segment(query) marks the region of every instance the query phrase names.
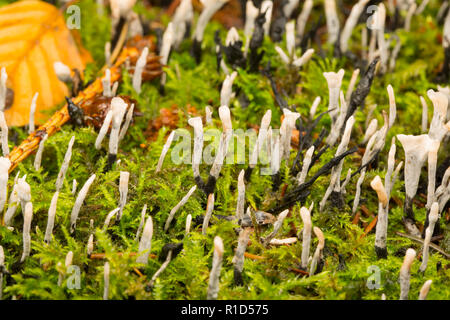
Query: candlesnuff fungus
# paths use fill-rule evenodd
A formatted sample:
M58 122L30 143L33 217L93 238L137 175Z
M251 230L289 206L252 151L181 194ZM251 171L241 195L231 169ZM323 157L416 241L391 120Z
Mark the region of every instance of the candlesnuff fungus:
M253 150L250 157L249 164L250 170L254 168L256 165L263 146L264 146L264 142L266 141L268 135L271 130L269 130L271 119L272 112L269 108L266 112L262 118L261 123L258 134L257 140L253 148ZM250 176L246 174L246 180L249 180ZM269 141L267 143L268 148L270 148L271 147Z
M109 212L104 222L103 229L103 230L107 230L107 229L109 226L111 220L120 210L120 206L119 208L115 208L115 209Z
M173 44L176 48L180 45L191 25L194 15L193 7L191 0L182 0L174 13L172 21L174 30L174 35Z
M120 195L119 208L119 213L117 217L118 219L116 220L120 221L122 217L123 213L123 210L125 206L127 201L128 187L130 173L126 171L120 171L119 190Z
M265 21L263 25L264 34L267 35L269 35L270 28L272 15L273 7L273 2L269 0L263 0L261 4L260 11L261 13L265 13Z
M341 188L340 177L344 161L343 158L338 164L331 169L331 173L330 184L323 197L319 205L319 210L322 211L327 201L329 196L333 193L337 195L341 194ZM335 158L343 154L347 151L347 147L349 142L351 133L355 120L352 115L346 122L345 130L340 143L335 154ZM341 199L335 204L339 207L342 206Z
M94 235L92 232L89 236L87 245L86 250L86 251L88 258L90 257L93 252L94 248Z
M7 200L7 186L9 174L9 169L11 165L11 163L9 159L4 157L0 157L0 212L3 212L3 210Z
M378 120L376 119L372 119L367 127L362 143L364 144L368 142L369 140L374 134L377 130L378 124Z
M323 74L327 82L329 91L329 100L328 111L332 121L332 125L336 122L339 111L339 95L342 82L345 72L342 68L337 73L333 72L324 72ZM335 0L330 0L333 1Z
M427 280L423 285L420 291L418 300L426 300L428 294L432 283L432 280Z
M316 270L316 267L318 263L321 259L322 253L323 247L324 249L325 239L323 233L320 228L319 228L315 226L314 225L313 230L315 234L318 239L318 243L311 262L309 276L315 275L314 274Z
M281 124L280 129L280 154L281 160L284 159L288 160L290 155L291 144L292 132L295 128L295 124L297 120L300 116L300 114L296 112L291 112L288 108L283 108L284 118Z
M123 139L131 123L133 117L134 107L134 103L132 103L128 109L125 118L125 122L121 129L120 128L119 138L119 142Z
M223 5L230 0L206 0L203 2L204 7L198 19L193 36L193 43L192 52L198 64L200 62L201 54L201 45L203 38L204 32L207 24L211 18Z
M186 218L185 232L185 236L187 236L190 231L192 220L192 215L190 214L188 214Z
M372 30L376 32L377 41L379 50L380 62L380 72L385 73L387 69L389 45L386 43L385 36L385 32L386 13L386 9L383 3L378 4L377 17L378 18L376 31Z
M31 223L33 216L33 207L31 202L27 202L25 208L24 216L23 233L23 253L20 261L21 263L25 261L28 256L30 255L31 237L30 233L31 231Z
M341 130L343 127L347 110L347 104L344 97L343 91L340 91L340 106L337 111L338 113L334 123L332 123L331 129L329 134L326 140L326 143L331 146L334 146L338 140L340 133L341 135Z
M109 294L110 276L110 266L109 262L106 262L104 265L104 287L103 296L103 300L108 300L109 298Z
M410 287L410 272L412 264L416 256L416 252L413 248L409 248L406 252L402 266L400 270L400 287L401 291L400 296L400 300L408 300L408 295Z
M9 154L8 134L8 126L5 119L4 112L2 111L0 111L0 131L1 129L0 137L2 148L3 156L8 156Z
M135 91L139 94L141 93L142 75L143 72L147 62L147 58L149 51L148 47L145 47L142 51L136 63L135 69L132 80L132 85Z
M301 261L301 265L300 265L303 270L306 270L308 265L309 255L310 250L311 232L312 227L311 216L310 211L305 207L301 207L300 212L301 217L303 222L302 247Z
M335 0L324 0L325 11L327 27L328 35L328 43L333 44L337 41L338 41L340 29L340 25L337 13Z
M54 61L53 68L58 79L63 82L68 84L72 82L72 80L71 71L69 67L63 63L59 61L55 62Z
M208 125L212 123L212 115L213 113L210 106L206 106L205 109L205 124Z
M53 196L50 205L48 212L47 226L44 238L45 243L50 243L52 239L52 235L53 231L55 218L56 214L57 203L59 195L59 191L56 191Z
M423 246L422 263L419 269L421 272L425 272L426 269L429 256L429 246L436 222L439 220L439 204L436 202L434 202L431 207L428 219L429 224L428 225L425 232L425 237Z
M167 27L163 35L161 49L159 54L161 57L160 61L162 65L167 65L172 45L174 41L175 34L174 33L174 27L172 22L170 22ZM164 85L166 80L165 73L162 76L161 80L161 84Z
M197 188L197 186L193 186L188 192L175 207L171 210L167 219L164 227L164 231L167 232L173 219L175 214L178 210L180 208L187 202L190 197L195 191Z
M222 239L217 235L214 239L214 249L212 267L210 272L209 283L207 293L207 300L216 300L218 296L219 288L220 273L222 265L223 256L224 250L223 243Z
M358 106L362 106L367 96L370 92L373 80L375 76L375 70L377 65L381 58L377 57L370 64L361 78L357 86L355 91L351 95L350 101L347 112L346 119L353 115L356 110Z
M244 214L245 204L245 184L244 180L245 170L241 170L238 177L238 194L236 210L236 218L238 221L243 218Z
M34 122L36 107L36 102L39 95L39 93L35 93L35 94L32 99L30 108L29 119L29 126L28 133L31 133L35 131L35 120Z
M5 259L4 250L2 246L0 244L0 301L3 300L3 275L5 266L4 265Z
M102 80L103 92L103 96L106 97L112 97L111 82L111 74L110 69L106 69L105 71L105 75Z
M352 8L351 12L348 18L347 19L343 29L340 35L340 47L342 51L342 52L346 52L348 49L348 40L350 39L353 30L357 24L360 16L369 1L370 0L359 0Z
M266 237L262 241L265 246L268 246L271 240L275 237L282 226L283 224L283 222L290 210L286 209L279 214L277 219L274 225L273 231Z
M250 42L250 38L253 32L255 24L255 20L259 13L259 8L255 7L252 0L248 0L246 1L245 20L244 31L245 41L244 52L244 56L247 56L247 53L249 48Z
M362 160L360 169L357 171L360 171L360 176L357 182L356 189L356 193L353 204L352 213L355 214L358 208L360 199L361 190L361 186L364 180L367 167L372 161L376 160L379 153L384 147L387 134L389 129L388 122L388 118L385 112L383 111L384 124L383 127L376 131L368 140Z
M215 200L214 193L212 193L208 195L207 206L205 216L203 220L202 230L202 234L205 235L209 224L209 221L212 215L212 213L214 209L214 202Z
M442 212L446 204L450 199L450 165L445 172L442 181L441 185L436 189L435 195L435 199L438 201L439 205L439 212Z
M411 21L415 13L417 8L417 4L415 1L411 1L410 4L410 6L407 12L407 14L405 18L405 23L404 27L406 31L410 31Z
M347 106L350 102L351 96L354 90L356 83L358 77L360 73L360 68L359 70L358 68L353 71L351 79L345 95L345 100L347 104Z
M389 99L389 103L390 107L389 112L389 127L390 129L393 125L395 121L396 115L396 104L394 92L392 85L389 84L387 88Z
M63 183L69 164L72 154L72 148L74 143L75 137L76 136L72 136L69 142L65 156L59 172L58 175L55 185L56 189L56 191L60 191L63 185Z
M22 176L24 177L18 179L17 186L17 192L18 198L20 202L22 210L22 213L25 214L25 208L27 203L31 201L31 190L30 186L26 181L26 175Z
M164 143L163 149L161 153L160 157L158 161L157 167L155 171L156 173L160 171L164 161L164 159L170 147L175 136L176 131L172 131L168 137L165 144Z
M297 175L297 184L300 185L304 183L306 179L310 165L311 165L312 157L314 153L315 149L314 145L312 145L306 152L304 158L301 172Z
M95 147L98 151L101 147L101 143L103 140L106 134L109 129L112 120L112 116L113 114L111 108L107 113L102 124L95 142Z
M153 217L149 216L145 224L143 231L143 233L140 240L138 252L138 256L135 263L147 265L150 252L153 233L153 225L152 218Z
M37 172L39 170L41 166L42 156L44 148L44 145L46 141L48 138L48 134L46 133L39 143L39 147L36 153L35 159L34 162L34 167Z
M440 146L440 140L431 140L430 143L428 153L428 181L427 194L427 198L426 209L430 209L432 204L435 200L435 192L436 176L437 156L438 150Z
M447 135L450 130L450 121L445 123L446 120L449 101L446 95L440 92L434 92L433 90L429 90L427 93L430 99L433 103L434 109L433 115L430 126L429 132L428 134L430 138L435 140L440 141Z
M313 119L316 113L318 105L319 105L321 101L321 97L319 96L317 97L316 97L310 109L309 116L311 120Z
M89 189L96 177L96 175L92 174L80 190L75 201L75 203L72 209L70 220L70 232L73 233L76 227L76 224L78 217L79 212L86 196L89 190Z
M136 232L135 241L138 241L140 237L140 234L144 225L146 212L147 210L147 204L144 204L143 208L141 212L140 223Z
M296 43L300 43L303 38L306 25L308 19L310 15L313 5L313 0L305 0L303 6L303 7L297 19L297 36L299 41Z
M109 146L108 162L111 166L115 161L117 156L119 141L119 134L120 126L122 122L125 112L127 108L127 105L122 98L116 97L111 100L112 120L112 127L110 135Z
M64 273L59 272L58 282L58 286L61 286L63 281L64 275L68 268L72 265L73 257L73 252L71 251L69 251L66 256L65 261L65 269Z
M165 261L155 273L152 277L146 288L146 292L147 291L153 287L156 280L162 272L166 269L172 258L172 250L169 250Z
M222 122L223 131L220 139L219 146L217 153L211 168L207 183L204 188L205 193L209 194L213 192L215 188L216 182L219 176L223 163L227 153L228 149L229 142L233 134L229 106L220 106L219 109L219 116Z
M8 208L5 214L4 215L4 223L7 228L11 225L12 221L17 209L19 198L17 193L18 185L17 181L15 181L10 196L9 201Z
M224 81L223 82L220 94L220 100L221 106L229 106L230 101L232 94L232 86L235 79L237 75L237 71L235 71L230 74L232 75L227 75Z
M194 128L194 146L192 158L192 167L193 171L194 179L197 185L202 185L203 182L200 175L199 165L200 165L202 157L203 143L203 125L201 117L196 117L188 120L188 124Z
M414 221L413 205L412 201L417 191L421 170L427 158L431 138L427 135L422 135L418 136L399 134L397 137L401 143L405 152L405 166L404 170L406 194L405 197L404 212L408 218Z
M232 261L234 265L234 281L235 285L243 285L242 273L244 264L244 254L248 244L249 240L249 236L251 232L251 228L242 228L239 234L238 243L235 254Z

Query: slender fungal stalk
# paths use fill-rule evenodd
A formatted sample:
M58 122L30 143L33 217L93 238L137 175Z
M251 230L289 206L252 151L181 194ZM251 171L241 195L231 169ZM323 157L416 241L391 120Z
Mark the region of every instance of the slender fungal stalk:
M164 230L166 233L169 228L170 224L171 223L173 219L175 214L178 210L180 208L187 202L190 197L195 191L197 188L197 186L193 186L188 192L181 200L170 212L165 224L164 229Z
M209 221L212 215L212 213L214 209L214 193L212 193L208 195L207 206L205 216L203 220L202 230L202 234L205 235L206 235L207 230L209 223Z
M429 221L429 224L427 228L425 233L425 237L423 246L422 263L419 269L421 272L425 272L427 266L429 255L429 246L434 230L436 222L439 220L439 204L436 202L434 202L431 207L430 212L428 217Z
M27 202L25 209L24 217L23 232L23 253L20 261L21 263L25 261L28 256L30 255L31 245L31 237L30 233L31 231L31 223L33 216L33 207L31 202Z
M153 217L149 216L145 224L144 228L143 233L140 240L138 252L138 256L135 263L147 265L150 252L153 233L153 225L152 218Z
M51 242L55 219L57 206L57 203L59 195L59 191L56 191L53 196L50 205L48 212L48 217L46 230L44 238L44 240L47 244Z
M157 167L155 171L156 173L160 171L164 161L164 159L170 147L175 136L175 132L177 131L172 131L167 139L165 144L164 145L158 162Z
M88 192L90 187L94 181L96 177L96 175L94 174L90 176L90 177L85 183L81 189L78 194L74 205L71 213L70 224L70 232L73 233L76 227L76 224L78 217L79 212Z
M222 239L217 235L214 239L214 250L213 257L212 268L210 272L209 282L207 294L207 300L215 300L218 298L220 273L222 265L223 256L224 250L223 243Z
M301 267L305 270L307 269L309 256L310 247L311 235L312 226L311 217L310 213L308 209L304 207L300 208L300 213L303 223L302 246L301 263Z
M416 252L413 248L409 248L406 252L404 260L402 266L400 270L400 287L401 291L400 296L400 300L408 300L408 295L410 287L410 272L412 264L416 256Z

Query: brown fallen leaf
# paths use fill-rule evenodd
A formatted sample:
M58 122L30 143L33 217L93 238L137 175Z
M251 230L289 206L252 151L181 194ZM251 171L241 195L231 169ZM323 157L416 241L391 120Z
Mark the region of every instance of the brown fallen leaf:
M93 59L84 51L81 55L61 13L56 7L42 1L29 0L31 1L20 1L0 8L0 67L5 67L8 77L7 86L14 91L14 100L12 106L5 111L5 117L9 126L22 126L29 123L29 113L31 101L35 93L39 93L36 106L35 120L37 124L43 123L51 115L41 112L49 109L62 102L68 94L68 90L64 83L58 80L53 68L54 62L60 61L72 68L84 70L84 63Z

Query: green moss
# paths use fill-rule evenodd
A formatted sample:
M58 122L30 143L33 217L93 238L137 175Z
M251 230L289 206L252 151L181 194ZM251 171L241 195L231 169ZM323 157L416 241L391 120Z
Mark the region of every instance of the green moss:
M125 72L119 93L130 95L138 101L138 108L143 115L136 118L120 146L119 162L108 172L104 173L107 160L107 141L98 152L94 147L96 133L93 128L76 128L65 126L46 142L41 169L36 172L33 167L33 155L17 167L31 186L34 212L32 239L32 255L19 272L13 274L14 283L5 288L5 299L19 296L23 299L101 299L103 292L103 268L105 260L93 260L86 257L86 245L90 233L89 222L93 218L95 226L95 252L105 252L111 267L110 299L205 299L212 260L213 237L217 235L223 237L225 249L219 295L219 299L379 299L383 292L390 299L399 299L398 275L406 247L413 247L420 253L421 245L394 233L403 230L402 209L394 204L389 213L388 245L389 257L385 260L376 260L373 231L364 237L362 226L352 224L351 208L357 176L348 184L345 202L351 204L340 211L327 206L321 214L315 208L312 220L326 235L323 272L307 278L290 270L299 266L302 247L300 241L290 246L264 248L252 233L248 253L264 256L264 260L244 259L244 287L234 287L232 257L238 243L233 222L213 218L206 235L202 235L198 226L193 226L190 234L184 238L185 221L188 213L195 217L205 214L206 196L198 190L176 214L168 233L162 230L170 211L195 183L190 164L170 164L170 150L160 174L154 172L169 128L162 127L155 142L147 142L145 132L150 120L158 116L160 109L175 106L180 110L179 126L192 131L187 124L187 105L195 106L201 116L206 105L214 106L213 118L217 119L221 84L225 76L216 72L214 33L219 28L223 39L227 31L215 21L207 26L203 47L202 61L198 66L189 54L190 41L185 41L178 51L173 52L167 69L166 95L161 96L158 91L158 80L145 84L139 97L132 89L130 76ZM399 133L420 134L421 109L419 97L435 86L431 81L443 58L441 47L436 39L441 32L434 19L436 8L430 5L425 15L415 16L412 33L399 32L403 44L395 72L376 78L364 110L358 110L352 140L355 145L362 142L368 105L378 104L373 116L382 124L381 110L388 110L387 84L393 84L398 110L396 123L389 133L387 146L380 156L378 169L367 172L362 188L362 201L371 212L377 213L377 198L368 184L376 174L384 177L390 138ZM346 69L343 88L347 87L353 70L347 59L335 59L329 55L324 60L316 56L297 73L300 79L295 92L287 98L289 104L296 105L305 121L316 95L323 97L316 114L328 110L328 89L322 72ZM268 80L260 74L251 74L239 68L235 84L250 100L246 107L233 98L231 108L234 129L258 125L266 109L272 109L272 127L279 128L281 112L275 102ZM140 278L133 270L138 243L134 240L144 203L153 219L154 229L151 253L157 255L167 242L183 242L184 248L157 280L151 293L145 292L145 285L162 263L156 259L150 259ZM86 80L95 78L104 63L104 45L111 35L109 18L97 16L94 1L81 1L82 11L81 37L84 45L91 53L95 62L87 68ZM425 275L418 274L419 261L415 261L412 272L410 298L414 300L426 279L433 279L429 299L450 299L448 261L439 253L432 251ZM236 208L238 173L247 166L225 164L218 182L214 214L233 215ZM49 204L55 190L55 181L71 135L76 136L71 163L58 202L53 242L47 246L43 242ZM258 166L246 188L246 203L257 209L269 209L280 195L271 191L272 177L258 174ZM14 220L14 232L0 226L0 241L6 252L6 266L9 271L20 258L22 251L22 217L19 213ZM119 171L130 171L128 200L122 220L105 231L101 230L106 214L118 206L119 193L118 188ZM72 179L78 180L78 191L93 172L97 176L81 209L75 235L68 235L70 214L76 195L71 195ZM59 273L65 270L56 265L63 262L68 251L74 251L74 264L81 267L81 289L75 290L57 286ZM291 71L282 66L271 42L266 39L264 64L271 59L277 81L283 84ZM306 202L307 207L314 202L317 209L330 180L327 174L316 181ZM276 238L292 236L290 228L293 223L300 232L302 224L297 203ZM379 268L381 281L379 289L368 289L367 282L372 273L371 266ZM331 148L309 172L309 177L333 157L336 148ZM343 173L360 165L360 156L352 155L344 160ZM136 11L148 18L156 18L159 14L157 9L148 10L138 3ZM391 195L403 200L403 180L399 178ZM289 182L288 193L293 186L289 179L289 167L282 164L282 181ZM330 119L325 115L315 133L330 126ZM360 32L357 27L352 42L353 49L358 49ZM26 129L14 128L19 141L27 137ZM425 209L416 209L417 220L425 221ZM272 227L262 227L261 237L272 231ZM402 147L398 144L397 159L403 159ZM202 164L201 171L205 177L210 166ZM344 258L346 267L340 268L338 254ZM12 173L7 187L11 190L14 178ZM313 237L311 251L317 246L317 239ZM220 129L220 123L215 119L212 127ZM361 216L363 223L369 223L371 218ZM168 18L163 16L162 21L167 24ZM436 264L444 267L437 271Z

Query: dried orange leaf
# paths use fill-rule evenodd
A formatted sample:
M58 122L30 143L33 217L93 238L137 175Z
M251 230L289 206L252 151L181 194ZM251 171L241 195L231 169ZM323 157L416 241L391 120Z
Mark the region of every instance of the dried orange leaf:
M30 106L34 93L39 92L36 106L35 123L43 123L50 115L41 111L50 109L64 100L64 96L68 95L68 89L65 84L58 80L53 69L54 62L60 61L72 68L84 70L84 63L70 32L66 26L64 18L57 8L45 2L32 0L33 1L20 1L0 8L0 67L5 67L8 75L7 86L14 91L14 98L13 105L5 111L5 117L9 126L22 126L28 124Z

